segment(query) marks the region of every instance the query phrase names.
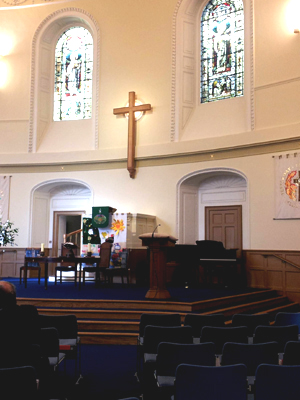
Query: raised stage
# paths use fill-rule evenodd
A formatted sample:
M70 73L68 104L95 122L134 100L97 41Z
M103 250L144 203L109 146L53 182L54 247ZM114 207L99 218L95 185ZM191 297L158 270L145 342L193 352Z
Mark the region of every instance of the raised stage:
M278 295L275 290L246 289L202 288L168 287L172 299L162 301L145 299L148 288L134 285L127 285L115 284L111 287L105 286L96 286L94 282L88 282L80 289L71 282L58 283L50 282L46 291L43 284L39 285L36 279L29 279L27 288L16 279L8 278L1 278L16 284L18 304L32 304L38 307L39 313L51 315L72 314L77 315L79 333L83 343L92 344L120 344L125 345L130 344L135 345L138 334L140 315L144 313L156 312L163 313L180 313L183 321L186 313L224 313L228 324L230 324L232 315L238 313L253 313L268 312L273 316L280 311L299 311L300 307L298 303L291 302L287 297Z

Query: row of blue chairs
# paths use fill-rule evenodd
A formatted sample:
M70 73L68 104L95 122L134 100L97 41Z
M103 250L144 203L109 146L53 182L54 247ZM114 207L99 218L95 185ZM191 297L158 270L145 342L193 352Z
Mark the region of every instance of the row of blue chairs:
M175 389L175 400L247 400L247 394L246 385L247 377L247 370L244 364L237 364L232 366L216 367L189 365L187 364L180 364L176 370ZM255 375L256 383L255 400L265 400L269 399L276 400L295 400L299 398L300 388L300 366L282 366L265 364L261 364L257 369ZM122 400L140 400L134 397Z
M258 366L263 363L276 365L283 360L279 357L279 353L284 353L283 364L300 364L300 343L298 339L300 320L300 313L278 313L274 326L270 326L269 315L265 314L254 315L244 314L233 316L232 326L225 327L225 317L221 314L202 315L198 314L186 314L183 327L180 314L142 314L138 342L138 376L144 385L144 391L155 384L162 388L170 387L174 389L175 371L177 366L182 363L214 367L219 360L221 366L236 364L246 364L249 387L253 386L255 372ZM285 326L286 323L295 322L298 320L298 324ZM195 342L195 334L200 338ZM250 334L253 340L249 341Z

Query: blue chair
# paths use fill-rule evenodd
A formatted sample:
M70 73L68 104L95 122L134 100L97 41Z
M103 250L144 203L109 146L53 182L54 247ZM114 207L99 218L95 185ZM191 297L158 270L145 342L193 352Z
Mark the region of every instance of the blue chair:
M176 371L175 390L175 400L247 400L247 370L245 365L239 364L232 366L216 367L181 364L178 367ZM265 400L271 397L266 397Z
M23 281L26 273L26 278L27 276L27 271L38 271L38 284L40 284L41 268L38 262L29 262L26 267L25 265L20 267L20 285L22 282L22 271L23 273ZM40 253L40 249L26 249L25 254L26 257L37 257Z
M247 327L213 327L207 326L202 328L200 340L201 343L208 342L213 342L216 347L216 354L218 355L222 354L223 347L226 342L244 343L248 343L248 337L247 335L248 331Z
M298 327L298 338L299 340L300 328L300 312L298 313L278 312L275 317L275 321L274 326L278 326L297 325Z
M288 341L298 341L298 325L290 325L288 326L258 326L255 330L254 334L253 343L263 343L273 341L278 342L279 346L279 353L283 353L285 345Z
M35 369L30 366L23 366L25 367L6 368L0 369L0 383L1 391L3 395L6 400L34 400L38 399L38 394Z
M172 314L164 313L143 313L140 318L139 329L138 344L143 344L145 327L149 325L156 326L172 327L173 326L181 326L181 318L180 314L176 313L170 313Z
M286 343L284 350L283 359L282 363L284 364L282 365L300 365L300 341L290 341Z
M257 326L261 325L262 326L269 326L270 324L270 318L269 314L265 313L263 314L237 314L233 315L232 320L232 325L233 327L242 326L247 326L248 330L248 337L252 337Z
M154 378L154 372L156 368L156 362L158 347L161 342L166 342L184 344L193 344L192 328L188 326L181 326L169 327L153 326L149 325L145 327L143 350L144 350L143 367L142 374L143 380L143 384L147 386L156 386L156 382Z
M257 369L255 377L256 381L255 400L264 400L268 399L277 400L294 400L299 398L300 388L300 366L285 366L262 364Z
M200 339L201 333L203 327L206 326L225 327L225 318L224 314L211 314L207 315L203 314L186 314L184 321L184 326L191 326L192 328L192 332L194 343L200 343Z
M156 363L156 370L155 374L158 387L164 389L173 389L174 385L176 369L180 364L187 364L209 366L215 366L216 362L215 353L215 346L213 343L191 344L180 344L164 342L159 344L158 349Z
M231 343L229 342L224 344L222 355L222 360L221 364L224 366L227 365L242 364L246 365L247 369L247 376L254 376L258 365L263 364L273 364L278 365L278 349L279 347L277 342L272 342L257 344L253 344Z
M176 326L181 326L181 318L180 314L176 313L143 313L140 318L139 329L139 334L137 340L137 370L136 375L139 381L140 378L143 360L144 351L143 347L144 341L144 334L146 326L150 325L153 326L165 326L169 327Z

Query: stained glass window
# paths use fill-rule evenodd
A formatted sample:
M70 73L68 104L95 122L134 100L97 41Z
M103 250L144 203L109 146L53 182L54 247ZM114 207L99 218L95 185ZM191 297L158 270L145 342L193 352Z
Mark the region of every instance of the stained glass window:
M210 0L202 13L201 24L201 102L203 103L235 97L243 96L244 90L244 12L242 0Z
M93 59L93 39L91 33L86 29L82 27L72 27L64 32L57 41L55 52L55 77L54 100L54 112L53 117L54 121L87 119L91 118L92 110L92 81Z

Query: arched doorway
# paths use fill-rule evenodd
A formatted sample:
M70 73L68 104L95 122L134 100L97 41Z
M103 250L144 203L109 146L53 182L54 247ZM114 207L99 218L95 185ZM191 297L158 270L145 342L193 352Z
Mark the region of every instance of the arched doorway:
M242 228L243 248L249 248L250 244L249 225L248 183L245 175L239 171L232 169L223 168L209 169L196 171L185 176L177 183L177 234L179 239L179 243L186 244L195 244L195 240L201 240L205 239L205 231L206 227L205 212L206 207L213 206L242 206Z
M32 189L31 196L31 205L30 242L32 247L40 247L40 243L45 243L45 247L50 249L51 255L58 255L64 231L64 226L68 223L73 226L72 224L76 223L81 225L81 216L87 214L91 214L92 206L92 198L93 196L91 188L85 183L77 180L69 179L57 179L59 180L46 181L41 183ZM77 221L69 219L76 216ZM80 219L78 223L78 215Z

